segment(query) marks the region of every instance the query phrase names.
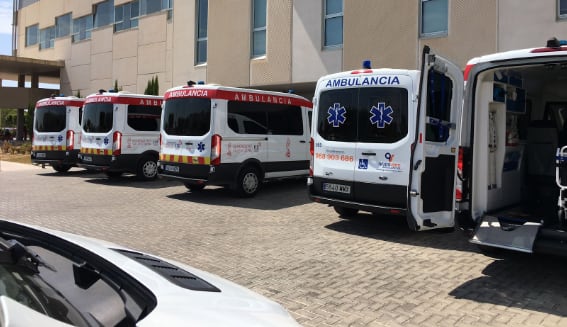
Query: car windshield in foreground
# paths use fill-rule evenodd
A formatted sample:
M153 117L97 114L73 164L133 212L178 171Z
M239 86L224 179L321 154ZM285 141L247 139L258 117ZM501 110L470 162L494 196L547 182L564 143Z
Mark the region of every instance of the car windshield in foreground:
M59 321L76 326L132 326L155 306L155 298L150 298L147 304L140 300L139 294L130 294L124 284L128 282L119 273L105 267L101 268L98 261L92 262L84 259L78 252L66 247L66 242L61 240L63 246L54 245L52 240L40 240L20 235L13 238L8 234L0 238L0 296L5 296L27 307Z

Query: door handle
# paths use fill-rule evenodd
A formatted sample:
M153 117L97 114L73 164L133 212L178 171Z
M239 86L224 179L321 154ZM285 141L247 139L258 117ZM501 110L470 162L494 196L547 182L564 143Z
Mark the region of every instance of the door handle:
M377 154L373 152L362 152L362 155L370 156L374 156Z
M413 169L416 170L418 169L422 162L421 158L420 160L419 160L414 164Z
M298 142L302 143L306 143L306 141L305 140L301 140Z
M193 143L191 142L186 142L185 145L193 145Z
M386 176L379 176L379 179L383 181L385 181L389 178Z

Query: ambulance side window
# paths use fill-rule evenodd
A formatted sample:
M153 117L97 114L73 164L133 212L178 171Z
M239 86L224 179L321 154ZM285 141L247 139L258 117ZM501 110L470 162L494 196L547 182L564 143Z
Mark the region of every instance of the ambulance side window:
M237 123L231 122L228 126L235 132L241 134L268 134L267 123L267 115L264 104L252 102L234 101L229 101L227 107L227 114L230 119L235 119ZM236 129L233 127L239 127Z
M269 132L274 135L303 135L303 125L301 108L297 106L271 104L268 113L268 124Z
M128 105L128 113L127 120L128 126L137 131L159 131L159 126L161 111L161 106L134 105Z
M428 84L427 105L426 114L428 118L426 128L426 141L439 142L444 142L449 138L450 130L448 125L451 121L451 107L453 84L452 80L448 77L432 69L429 72Z
M353 142L357 140L357 101L358 89L339 89L322 92L319 97L319 107L317 121L317 133L326 140L333 141Z

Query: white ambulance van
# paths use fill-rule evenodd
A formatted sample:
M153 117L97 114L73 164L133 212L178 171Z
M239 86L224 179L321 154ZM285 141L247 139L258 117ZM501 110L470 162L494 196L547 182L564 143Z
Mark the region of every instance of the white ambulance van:
M462 178L462 185L458 191L459 209L459 221L463 224L468 223L476 228L471 241L484 247L494 247L525 252L547 253L567 256L567 227L565 221L565 193L560 191L560 185L567 186L567 181L563 166L556 164L566 159L557 157L557 149L567 144L567 43L552 39L543 47L498 53L475 58L469 61L465 70L466 88L464 101L459 172Z
M81 147L79 157L79 166L92 170L102 171L110 177L116 177L125 172L136 174L140 180L153 180L157 175L157 165L159 150L159 129L163 97L157 96L134 94L123 92L114 93L102 91L86 97L83 111Z
M72 167L77 165L80 146L81 132L81 115L84 99L71 96L67 97L62 96L54 97L39 100L36 104L34 115L31 158L32 164L45 166L47 164L52 166L55 171L60 172L66 172Z
M344 218L353 217L359 210L380 214L389 214L405 216L412 230L424 230L438 228L453 228L455 224L455 183L463 89L463 75L459 67L432 52L429 48L424 47L421 71L392 69L369 69L370 65L363 69L343 72L322 77L318 80L313 102L313 118L311 148L311 174L308 180L309 196L313 201L330 205Z
M211 85L196 85L188 82L188 85L170 89L165 93L162 117L160 158L158 170L160 177L182 181L189 190L196 191L208 185L228 186L244 197L250 197L256 194L264 180L307 176L309 169L309 147L311 102L304 98L293 94Z

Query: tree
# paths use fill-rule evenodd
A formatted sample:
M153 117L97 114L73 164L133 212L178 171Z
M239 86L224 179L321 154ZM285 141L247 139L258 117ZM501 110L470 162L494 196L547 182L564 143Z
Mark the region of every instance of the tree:
M80 90L77 90L76 96L77 98L81 98L81 95Z
M158 78L159 77L155 76L149 81L148 80L147 86L144 92L144 94L149 95L159 95L159 85Z
M119 88L118 84L118 81L116 80L115 79L114 86L113 90L116 92L122 91L123 89L121 85Z

